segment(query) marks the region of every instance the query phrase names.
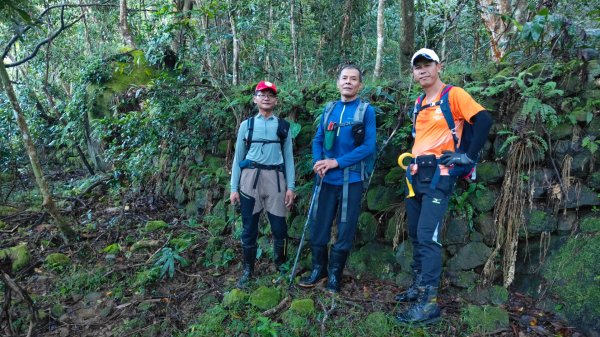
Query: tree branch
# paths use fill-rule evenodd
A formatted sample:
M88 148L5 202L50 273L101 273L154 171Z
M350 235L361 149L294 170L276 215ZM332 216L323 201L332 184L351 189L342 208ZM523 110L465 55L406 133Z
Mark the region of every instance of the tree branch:
M79 4L73 4L67 3L54 5L50 6L43 11L34 22L36 22L32 25L28 25L20 30L10 39L5 48L1 59L4 59L8 54L10 50L19 38L29 30L39 23L42 23L42 19L51 9L61 8L61 27L64 26L63 12L65 8L78 7L117 7L120 5L110 4L108 0L107 0L101 3ZM142 11L146 12L149 11L154 12L157 10L147 9L129 9L128 7L127 11L132 11L137 12ZM38 50L34 51L34 52L32 57L28 57L24 62L29 60L34 57ZM76 21L68 25L65 29L70 27L73 24L81 19L81 15ZM6 68L17 66L21 64L14 64L6 65ZM36 48L38 49L44 44L52 40L46 41L40 44Z
M61 12L61 27L54 33L49 37L40 42L34 49L34 51L30 55L19 61L5 65L6 68L10 68L13 67L18 66L30 60L36 56L40 48L47 43L51 42L55 38L63 31L69 28L82 19L83 16L79 16L76 20L64 26L64 21ZM7 55L3 55L3 59L4 57Z

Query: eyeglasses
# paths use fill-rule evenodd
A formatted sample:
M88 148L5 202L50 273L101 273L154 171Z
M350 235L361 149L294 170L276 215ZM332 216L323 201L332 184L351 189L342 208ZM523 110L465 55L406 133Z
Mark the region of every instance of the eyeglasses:
M265 98L273 99L277 97L276 95L272 94L265 94L260 93L256 94L256 98L257 97L260 99L267 99Z

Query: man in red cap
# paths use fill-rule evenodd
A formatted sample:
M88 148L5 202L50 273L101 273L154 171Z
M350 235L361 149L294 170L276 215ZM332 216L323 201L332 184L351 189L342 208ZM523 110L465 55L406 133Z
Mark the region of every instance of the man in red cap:
M232 203L240 203L243 227L242 237L243 261L243 273L237 284L238 288L246 286L253 274L257 250L258 225L262 209L266 211L271 227L274 242L273 251L275 264L281 272L281 266L286 260L287 227L285 219L287 211L293 204L295 197L295 176L291 137L288 136L289 130L289 122L272 114L277 103L277 88L273 83L266 81L260 81L255 89L254 102L257 106L259 113L242 122L238 131L234 159L232 167L231 188L230 199Z

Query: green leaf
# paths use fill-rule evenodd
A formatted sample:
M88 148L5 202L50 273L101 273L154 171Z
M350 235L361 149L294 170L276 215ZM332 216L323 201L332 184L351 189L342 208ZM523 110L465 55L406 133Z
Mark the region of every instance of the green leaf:
M291 137L294 138L296 138L300 132L302 127L300 124L293 121L288 121L290 124Z

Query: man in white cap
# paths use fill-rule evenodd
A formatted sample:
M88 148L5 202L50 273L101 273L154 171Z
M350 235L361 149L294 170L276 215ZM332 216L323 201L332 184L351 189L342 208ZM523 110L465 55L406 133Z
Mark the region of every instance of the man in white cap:
M281 266L286 260L287 227L285 218L287 211L293 204L295 197L295 175L291 136L288 136L289 130L289 122L272 114L277 103L277 88L273 83L266 81L260 81L255 88L254 102L258 108L258 114L241 123L238 132L234 159L232 169L230 201L234 204L240 202L243 227L243 231L241 236L243 255L243 273L237 284L238 288L245 287L251 279L253 273L257 250L258 225L262 209L266 210L273 236L273 249L275 266L282 272Z
M412 324L426 324L436 321L440 316L440 309L437 300L437 290L440 280L442 265L442 247L439 238L449 198L452 193L457 177L466 176L471 173L488 136L490 128L493 122L490 114L463 89L444 84L439 76L442 66L438 55L431 49L424 48L417 51L412 57L411 61L414 78L423 89L424 93L416 100L412 116L414 144L411 152L413 156L410 167L407 171L407 179L412 185L415 195L405 198L409 237L413 245L413 259L412 266L414 277L412 286L395 297L398 302L413 302L410 308L398 314L398 322Z

